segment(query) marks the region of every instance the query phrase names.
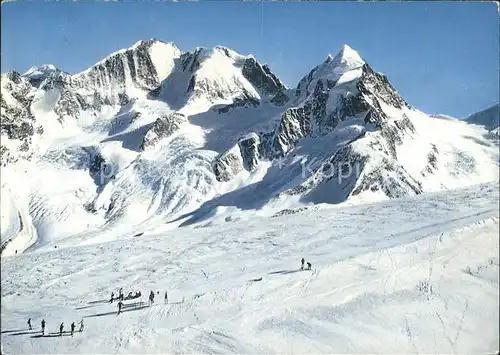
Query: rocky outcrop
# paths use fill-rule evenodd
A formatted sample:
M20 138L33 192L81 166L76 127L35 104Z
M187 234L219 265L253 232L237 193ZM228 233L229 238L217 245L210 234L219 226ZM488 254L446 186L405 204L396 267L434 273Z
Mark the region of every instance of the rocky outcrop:
M254 171L259 162L259 149L260 139L258 135L254 133L252 133L238 141L238 144L243 163L243 167L249 172Z
M9 149L2 143L1 153L0 157L3 164L16 160L10 150L17 146L13 151L21 152L20 156L27 158L31 156L30 151L30 147L33 135L43 133L43 129L39 123L35 121L35 118L31 110L31 105L33 101L33 87L26 79L21 77L19 73L12 71L2 76L2 92L0 95L0 107L1 111L0 132L1 135L13 142Z
M154 90L160 83L160 79L155 66L151 57L150 48L155 41L151 40L138 42L134 47L116 53L110 56L83 72L72 77L70 84L76 88L84 88L89 87L98 90L111 86L123 89L117 93L123 93L129 80L132 85L145 90Z
M246 92L244 92L243 97L236 97L231 104L223 106L222 108L218 108L215 110L219 113L227 113L237 108L252 107L256 107L260 104L259 100L250 95Z
M259 150L260 140L259 135L255 133L252 133L238 140L237 144L214 160L212 167L217 180L222 182L231 180L236 175L245 170L251 172L255 170L259 163Z
M250 57L251 58L246 59L243 66L242 71L243 76L256 88L262 93L267 96L271 95L275 95L285 90L285 87L273 73L272 73L267 65L263 65L263 66L254 59Z
M375 125L393 145L401 143L400 130L414 130L410 120L405 116L392 125L387 124L388 118L381 106L381 101L385 104L401 109L404 107L409 108L407 104L392 87L385 76L375 72L365 63L362 67L361 76L353 82L348 82L337 86L336 82L329 79L316 78L314 89L300 106L286 110L282 116L273 144L273 149L278 155L282 155L294 147L298 140L308 136L324 135L333 131L341 121L351 118L364 118L365 122ZM315 69L301 81L297 89L300 92L310 85L315 74ZM336 105L328 106L329 101L336 102Z
M69 116L78 119L80 116L81 111L88 110L91 106L77 93L75 93L63 86L61 88L61 92L60 97L54 109L54 111L59 117L60 122L64 121L65 117Z
M476 113L466 118L467 122L472 124L484 126L487 130L497 136L498 136L498 133L500 125L500 104L496 104L489 108L482 111Z
M431 144L431 149L427 155L427 159L428 163L424 169L421 173L424 177L428 174L432 174L437 168L438 159L439 155L439 151L435 144Z
M284 91L280 90L272 97L270 101L277 106L282 106L289 102L290 98Z
M369 190L373 192L381 191L386 196L390 198L398 198L410 195L417 195L423 193L422 187L421 183L413 178L397 161L384 158L380 164L374 169L362 175L355 189L351 192L351 196L356 196L365 191Z
M217 181L224 182L230 181L234 177L244 169L243 164L243 160L237 149L233 149L223 154L214 160L212 168L215 175Z
M163 116L157 119L148 130L144 137L143 141L140 147L141 150L145 150L149 149L153 147L162 139L171 135L176 132L179 128L181 123L187 119L183 115L176 113L168 116Z

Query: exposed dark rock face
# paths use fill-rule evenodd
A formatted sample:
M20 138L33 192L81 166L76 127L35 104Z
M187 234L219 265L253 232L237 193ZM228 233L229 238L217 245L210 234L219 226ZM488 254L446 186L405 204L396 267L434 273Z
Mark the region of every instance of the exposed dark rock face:
M310 134L311 125L310 118L312 109L312 105L310 102L306 102L302 107L288 109L282 116L282 118L274 139L273 146L273 151L275 151L278 156L282 156L300 139Z
M308 207L300 207L302 208L290 209L284 209L278 212L271 216L271 218L276 218L281 216L297 214L308 209Z
M32 124L25 122L20 122L19 124L14 122L2 122L1 126L2 132L6 132L8 138L13 139L24 140L30 136L34 135L34 130Z
M98 150L92 149L93 150L88 149L89 157L89 172L91 175L93 177L97 175L102 172L102 170L106 162L104 158L102 156Z
M310 94L307 90L308 85L310 84L312 80L314 75L318 69L318 67L315 67L310 71L308 75L301 79L295 91L295 95L298 97L303 96L305 92L305 94L306 98Z
M274 96L271 98L271 102L277 106L282 106L286 104L290 99L283 91L278 91L275 96Z
M159 74L157 72L149 52L150 46L156 41L150 40L148 41L143 41L134 47L114 54L92 67L85 71L68 79L68 83L74 90L81 89L89 93L88 95L82 96L87 104L98 107L105 100L107 100L106 104L117 105L125 105L131 100L127 92L127 86L132 85L140 89L151 91L158 88L160 84ZM103 98L98 98L91 91L107 92L111 89L110 94ZM126 81L128 77L131 82Z
M382 131L384 136L390 141L392 145L401 144L400 130L414 132L414 128L407 116L392 125L386 124L388 118L384 112L379 101L380 99L386 104L398 108L409 107L390 84L385 76L374 72L366 63L362 69L362 74L355 84L355 91L346 93L335 91L336 81L318 79L312 93L307 93L307 98L301 106L288 109L282 116L281 122L275 136L274 149L280 156L293 147L297 141L306 136L324 135L333 131L340 122L349 118L364 117L365 122L374 125ZM297 90L299 95L312 80L316 69L313 69L299 84ZM332 94L338 104L331 108L326 107ZM395 155L395 147L392 154Z
M217 181L224 182L230 181L236 175L243 170L243 162L241 158L234 151L230 151L220 156L214 160L213 167L212 166Z
M254 58L249 58L245 60L242 71L243 76L256 88L260 91L265 95L275 95L279 92L285 90L284 86L274 74L272 73L267 65L261 66Z
M81 111L89 107L80 95L64 88L61 90L61 95L53 111L59 116L59 120L62 122L66 116L77 118L79 118Z
M193 97L204 97L212 102L217 100L226 98L233 93L226 87L221 84L221 83L209 80L205 78L198 79L195 73L190 80L188 88L186 93L190 93Z
M140 148L142 150L146 150L153 147L162 139L171 135L177 131L181 123L186 118L182 115L178 114L174 114L169 116L163 116L159 118L155 121L151 127L147 132L144 138Z
M200 66L201 62L200 61L202 54L204 50L203 48L199 48L192 52L187 52L182 54L180 58L180 60L182 67L182 71L186 72L187 71L191 73L195 72Z
M226 105L221 108L216 109L218 113L227 113L239 107L256 107L260 104L259 100L250 95L246 92L244 92L244 96L240 98L241 97L236 97L231 104L227 105Z
M254 171L259 163L259 148L260 140L259 135L252 133L238 141L237 145L214 160L212 168L218 181L229 181L237 174L244 170L251 172Z
M409 191L416 195L423 193L422 187L420 182L415 180L404 168L395 161L384 159L380 165L374 170L369 172L361 177L357 187L352 191L351 195L354 196L358 195L364 191L370 190L374 192L381 190L388 198L399 198L409 195Z
M43 130L40 125L36 122L31 110L31 105L33 101L32 88L28 81L21 77L18 73L13 71L2 76L3 86L2 92L0 95L1 119L0 124L0 134L5 135L9 140L18 140L17 151L25 153L29 153L29 148L32 138L35 133L40 134ZM16 160L11 152L3 145L0 157L3 165L7 163ZM9 105L3 95L11 95ZM23 157L29 158L32 154L24 154Z
M435 144L431 144L431 149L427 155L427 159L428 163L425 168L421 173L424 177L428 174L432 174L437 168L438 159L439 155L439 151L436 146Z
M259 157L258 147L260 142L258 134L253 134L248 137L241 139L238 143L240 150L243 162L243 167L248 171L253 171L256 167L258 165Z
M355 141L364 137L364 132L337 151L328 159L323 162L314 172L314 173L301 184L282 193L282 195L297 195L306 194L322 183L326 183L329 181L337 181L339 185L343 186L344 199L348 197L349 193L354 187L356 181L360 175L368 158L356 151L350 143Z
M398 162L398 146L416 130L404 111L411 108L399 95L384 75L374 72L368 64L336 61L330 57L321 65L315 68L299 82L294 94L285 87L266 65L262 65L253 58L240 56L229 49L220 46L210 50L199 48L192 52L175 54L172 59L173 72L159 73L163 65L156 68L157 58L150 55L153 41L143 41L130 48L111 55L82 73L71 75L55 70L27 78L14 71L5 75L9 83L1 86L15 99L8 98L9 105L1 96L2 118L1 131L7 138L18 141L10 153L3 145L0 150L2 162L17 151L29 153L33 134L43 134L43 128L36 123L32 111L41 96L45 95L47 103L63 124L63 120L119 112L101 125L108 129L115 121L120 123L114 133L118 136L141 115L143 92L147 98L163 100L173 109L179 109L187 102L224 102L231 104L212 106L212 110L221 114L220 120L226 119L223 115L239 109L269 105L270 109L269 126L247 128L266 130L249 134L237 141L233 147L213 160L212 168L218 181L228 181L241 172L253 172L261 160L282 157L290 153L302 138L335 139L339 124L350 129L349 137L360 132L358 137L323 154L311 175L300 185L284 192L284 194L307 194L323 183L332 183L332 179L343 179L341 189L346 198L368 190L382 192L391 198L421 191L420 183L409 175ZM147 150L156 146L161 140L174 134L187 118L182 115L154 113L156 121L133 131L145 135L133 144L133 149ZM96 147L84 154L80 152L92 178L102 180L107 162ZM203 63L214 54L218 57L217 64L233 58L231 70L240 70L245 80L238 76L218 76L207 71L212 67ZM438 151L434 145L428 156L429 164L424 170L428 174L437 169ZM469 170L475 166L473 160L457 151L455 160ZM388 117L387 106L401 110L400 117ZM359 168L347 180L345 170L348 165ZM340 76L345 68L354 68L356 76ZM171 95L167 88L169 84L180 86ZM346 120L356 120L355 125L345 125ZM361 139L362 150L354 143ZM149 107L142 112L148 118ZM155 102L161 111L163 103ZM280 117L277 123L273 120L276 114ZM372 161L383 162L374 167ZM112 205L109 210L112 214L115 209ZM376 160L371 160L372 154L376 155Z

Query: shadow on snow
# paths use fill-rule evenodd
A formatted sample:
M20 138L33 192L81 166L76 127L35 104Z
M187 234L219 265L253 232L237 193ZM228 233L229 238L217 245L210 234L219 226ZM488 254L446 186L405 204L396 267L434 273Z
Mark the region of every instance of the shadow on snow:
M289 274L303 271L305 271L301 269L297 269L295 270L283 270L271 272L267 273L271 275L274 274Z

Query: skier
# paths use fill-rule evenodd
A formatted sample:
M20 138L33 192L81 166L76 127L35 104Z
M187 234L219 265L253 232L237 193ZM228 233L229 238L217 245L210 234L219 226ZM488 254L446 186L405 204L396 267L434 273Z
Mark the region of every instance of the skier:
M32 330L31 319L30 317L27 322L28 326L29 326L29 330Z
M80 325L79 332L83 332L84 327L83 318L79 323Z
M167 291L165 291L164 302L166 304L168 304L168 296Z
M64 327L64 323L63 321L60 325L59 331L59 335L62 336L63 331Z
M43 318L41 322L42 335L44 335L45 327L45 321Z
M310 262L307 262L307 269L310 270L311 270L311 266L312 266Z
M301 270L305 269L304 268L305 259L303 257L301 260Z
M123 290L124 289L120 288L119 293L119 300L122 301L123 301L124 296L123 294Z
M114 292L112 292L111 295L110 301L108 302L112 303L114 299Z
M151 290L149 297L149 304L151 307L154 302L154 291Z
M118 314L117 314L118 316L121 312L122 307L123 305L122 301L119 301L118 306Z
M75 324L76 323L72 322L71 327L71 336L73 337L74 332L75 328Z

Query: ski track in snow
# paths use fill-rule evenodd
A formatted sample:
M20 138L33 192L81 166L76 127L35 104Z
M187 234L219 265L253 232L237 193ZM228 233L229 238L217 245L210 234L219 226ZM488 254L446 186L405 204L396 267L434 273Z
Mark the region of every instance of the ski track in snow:
M126 232L130 237L117 236L114 241L82 246L75 237L63 248L47 251L39 249L20 255L2 258L1 353L279 353L492 353L498 351L499 285L499 200L497 183L490 183L468 188L356 206L332 207L318 206L294 215L271 218L258 217L201 228L186 227L166 232L148 232L133 238L140 230ZM159 291L153 307L139 308L136 300L126 302L123 314L116 316L116 303L106 303L112 291L117 292L121 286L125 292L140 290L145 304L150 290ZM62 320L67 331L72 321L84 318L85 330L72 337L36 337L41 318L46 319L48 333L56 332ZM301 256L312 263L312 271L299 270ZM26 321L30 316L35 330L27 331ZM169 305L162 304L165 290L169 292Z

